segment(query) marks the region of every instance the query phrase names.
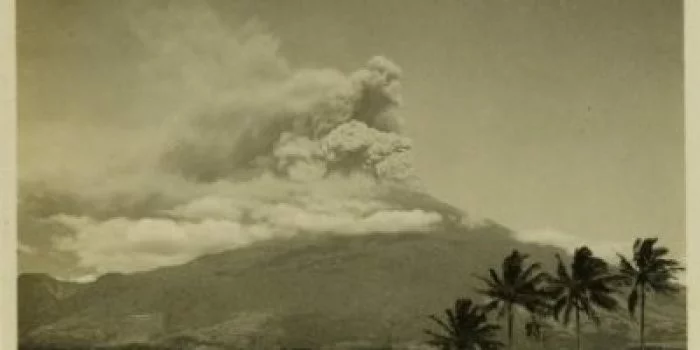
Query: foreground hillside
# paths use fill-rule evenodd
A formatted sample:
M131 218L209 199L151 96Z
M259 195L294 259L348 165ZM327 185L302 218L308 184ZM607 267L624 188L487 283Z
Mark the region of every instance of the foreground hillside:
M553 265L556 248L522 243L513 239L506 228L492 223L477 227L446 229L439 232L338 236L329 235L262 242L247 248L204 257L184 265L129 275L111 274L42 305L41 311L30 311L38 305L25 297L19 309L36 317L23 334L24 343L111 344L138 343L169 344L179 339L215 345L226 344L226 348L330 347L355 348L419 344L424 340L423 329L431 326L425 316L442 312L455 298L464 296L478 298L473 290L479 283L473 276L499 264L503 257L513 249L523 250L549 267ZM685 301L682 295L676 298L652 300L647 312L649 341L683 342L685 338ZM635 338L636 326L623 311L605 318L602 327L584 326L587 349L623 348ZM546 345L553 350L572 346L570 331L555 325L549 333ZM529 342L520 331L521 348L540 349L542 345ZM29 288L20 277L20 288Z

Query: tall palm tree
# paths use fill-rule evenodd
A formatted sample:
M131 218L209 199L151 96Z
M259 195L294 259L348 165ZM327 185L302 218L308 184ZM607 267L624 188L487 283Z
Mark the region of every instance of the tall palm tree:
M471 299L456 299L453 309L445 309L446 320L442 320L433 314L430 319L436 323L441 329L443 333L437 333L430 330L424 330L431 338L428 344L439 347L442 350L496 350L504 346L500 341L496 340L496 332L501 328L497 325L488 323L485 309L474 304Z
M595 257L590 249L584 246L575 250L573 260L570 266L570 271L563 262L561 256L557 254L557 266L556 275L551 277L548 282L547 291L554 301L553 308L554 317L558 320L563 316L563 323L568 326L572 310L575 318L577 349L581 349L580 332L580 314L582 313L599 325L599 318L595 309L613 310L617 308L617 301L610 295L615 292L613 285L621 280L619 275L611 273L606 262L599 257Z
M657 242L658 238L647 238L643 239L636 239L633 246L633 253L632 262L622 255L618 254L620 261L620 271L632 288L628 298L628 311L633 317L637 307L640 307L640 349L645 349L644 333L645 321L644 317L646 296L647 292L667 294L677 293L679 289L675 274L684 269L677 260L665 258L669 251L666 247L654 246Z
M529 256L514 249L511 254L504 258L502 265L502 270L500 274L494 269L489 269L490 278L476 276L486 284L488 288L476 290L481 294L486 296L491 299L487 305L488 310L498 308L499 310L499 316L507 315L507 320L508 348L512 349L514 343L513 338L514 306L520 306L529 309L543 302L542 295L539 289L540 284L545 280L547 275L543 272L538 271L541 267L539 263L527 264L526 260Z

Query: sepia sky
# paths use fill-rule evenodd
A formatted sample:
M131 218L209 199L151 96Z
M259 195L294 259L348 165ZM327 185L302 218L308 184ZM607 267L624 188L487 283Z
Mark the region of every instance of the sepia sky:
M684 250L683 27L681 1L635 0L565 0L545 1L523 0L334 1L318 0L280 1L221 1L208 2L221 23L253 32L264 29L289 67L354 71L372 57L381 54L401 67L402 108L405 134L413 140L414 165L428 192L470 213L486 217L545 240L565 241L576 240L602 245L630 244L635 236L657 236L674 251ZM181 57L156 62L197 77L187 82L204 86L185 91L173 86L179 82L160 75L148 59L148 42L125 29L132 18L147 14L131 9L136 1L52 1L24 0L18 2L20 180L79 177L124 154L135 154L162 130L151 116L189 106L184 100L196 93L206 94L210 80L227 87L223 72L203 70ZM36 225L20 221L20 239L29 251L39 249L50 234ZM23 266L29 270L49 269L57 261L25 253ZM151 7L166 8L162 0ZM158 50L169 51L166 41Z

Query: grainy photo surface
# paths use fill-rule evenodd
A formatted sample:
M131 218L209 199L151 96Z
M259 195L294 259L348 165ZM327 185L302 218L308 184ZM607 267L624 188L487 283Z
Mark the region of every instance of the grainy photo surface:
M152 0L21 0L16 3L18 142L18 333L20 349L375 349L434 350L543 349L687 349L686 336L683 2L679 0Z

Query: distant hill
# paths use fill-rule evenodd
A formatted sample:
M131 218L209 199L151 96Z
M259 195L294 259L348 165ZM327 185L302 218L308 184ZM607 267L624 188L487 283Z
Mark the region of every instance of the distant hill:
M40 324L42 320L51 317L51 312L57 309L57 305L63 300L76 293L83 285L76 283L59 281L46 274L27 273L19 276L18 281L18 326L20 334L30 330Z
M480 298L473 293L478 281L472 276L499 264L504 256L514 249L524 251L550 268L559 249L550 246L522 243L514 239L509 229L493 223L470 227L460 225L426 233L379 234L356 236L321 235L263 242L241 249L204 257L183 265L130 275L110 274L82 287L60 283L45 276L20 276L20 291L26 295L19 300L24 342L115 344L134 342L168 344L173 341L206 342L250 349L272 349L280 347L317 348L322 346L340 348L359 348L392 344L418 344L424 340L422 329L431 326L425 316L440 312L456 298L464 296ZM653 298L648 309L649 341L685 341L685 296L676 298ZM637 327L624 312L605 318L605 325L598 330L591 325L585 325L587 349L618 349L635 340ZM571 345L571 333L559 326L551 330L550 349L561 349ZM541 345L528 342L520 331L521 349L540 349Z

